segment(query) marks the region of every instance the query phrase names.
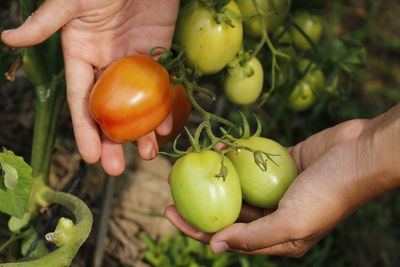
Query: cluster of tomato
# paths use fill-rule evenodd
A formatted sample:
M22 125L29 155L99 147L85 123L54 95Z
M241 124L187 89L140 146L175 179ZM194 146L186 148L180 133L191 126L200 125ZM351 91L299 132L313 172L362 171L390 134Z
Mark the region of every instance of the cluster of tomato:
M325 81L323 72L315 63L305 57L300 59L294 54L310 50L320 41L322 34L322 24L319 18L303 11L292 13L290 24L286 23L292 0L239 0L233 1L189 0L181 10L177 23L174 43L184 51L186 67L192 70L191 74L194 78L208 75L223 74L223 84L226 97L232 102L239 105L248 105L259 99L264 87L264 73L272 61L264 62L257 52L268 46L271 53L280 53L282 64L295 65L294 69L301 74L288 95L287 104L291 109L299 111L308 108L315 99L314 92L324 88ZM215 232L233 223L238 218L243 199L255 207L275 208L297 174L295 163L284 147L272 140L261 137L246 137L224 141L227 147L217 151L195 147L194 152L186 152L174 163L171 174L171 191L178 211L187 221L197 228L206 232ZM171 74L161 64L149 56L139 55L125 57L110 65L95 84L90 97L90 112L106 136L117 142L133 141L155 130L166 118L168 114L172 114L174 128L171 134L165 137L158 136L159 145L165 143L182 130L192 106L187 100L184 86L171 83ZM272 72L277 84L285 83L285 74ZM252 40L245 37L258 39L249 51L245 49ZM272 43L278 44L276 49Z
M312 14L307 11L296 11L291 14L291 20L286 24L291 5L291 0L258 0L254 1L244 0L229 1L224 7L217 10L201 0L191 0L183 8L176 27L175 41L186 53L188 66L194 68L199 76L219 74L223 77L223 84L225 95L232 103L240 105L248 105L258 100L264 86L265 69L270 69L271 61L266 62L254 53L258 42L266 42L265 38L271 38L278 47L279 52L288 56L282 58L283 63L290 61L290 65L297 65L302 77L294 87L287 101L287 107L298 111L307 109L315 100L315 92L324 87L324 76L319 68L313 63L305 64L306 60L300 60L295 56L296 50L302 52L312 49L321 39L323 29L320 17ZM286 75L279 73L275 74L275 69L273 73L282 84ZM259 50L265 50L267 46L262 44ZM250 46L250 51L245 50Z
M254 136L252 137L239 139L233 142L234 149L227 148L221 151L206 150L201 152L192 152L178 159L172 168L170 179L172 196L177 209L182 217L196 228L209 233L216 232L234 223L238 218L242 205L242 199L253 206L272 209L276 207L286 191L297 175L297 168L292 158L285 148L278 143L268 138Z
M256 53L269 48L271 53L280 53L278 62L283 65L287 64L298 73L298 78L286 98L287 107L296 111L308 109L316 99L315 93L325 87L325 79L322 71L312 60L296 55L304 55L315 47L321 39L323 30L320 18L305 11L295 11L287 22L292 0L246 0L226 1L226 5L221 8L212 5L213 1L197 0L189 0L181 11L176 28L175 43L184 50L187 57L186 64L196 72L197 76L222 75L225 96L233 103L239 105L247 105L258 101L265 87L264 80L266 70L271 68L271 61L266 61ZM255 137L235 139L225 150L219 151L208 150L189 153L181 158L174 164L171 174L171 190L176 207L180 214L196 228L206 232L216 232L237 221L242 204L242 199L253 206L265 208L276 208L280 200L297 175L297 168L289 153L278 143L270 139ZM284 75L272 71L278 87L286 83Z

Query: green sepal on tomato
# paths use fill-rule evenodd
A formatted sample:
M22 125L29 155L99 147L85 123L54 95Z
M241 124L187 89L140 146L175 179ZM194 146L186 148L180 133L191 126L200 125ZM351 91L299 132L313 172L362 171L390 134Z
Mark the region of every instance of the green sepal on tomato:
M262 18L264 21L267 32L272 32L282 24L285 20L289 12L291 4L291 0L256 0L257 5L260 10L261 15L258 15L257 10L252 0L236 0L237 3L244 18L244 24L245 34L250 36L257 37L261 37L263 33L262 24Z
M243 38L243 29L242 22L240 18L240 11L237 5L234 1L230 1L220 13L213 9L202 5L200 0L190 0L184 7L178 18L174 38L174 42L183 49L186 55L186 62L189 67L196 69L198 75L209 75L217 73L223 69L235 56L241 47Z
M229 101L235 104L240 105L247 105L252 103L256 101L261 93L263 88L264 77L264 73L263 68L260 62L256 57L252 57L252 58L244 63L241 63L239 58L228 65L224 79L224 90L225 94Z
M280 200L297 175L297 169L294 161L285 148L278 143L268 138L258 137L254 137L239 139L234 142L234 145L248 147L260 152L257 155L266 161L266 169L262 168L256 163L254 153L244 149L240 149L231 151L225 154L231 161L237 171L240 181L243 198L245 201L254 206L264 208L276 208ZM270 159L264 154L267 153L270 157Z
M202 231L210 233L216 232L234 223L238 217L241 209L242 199L241 188L238 175L235 168L229 158L223 157L223 165L226 169L226 176L221 178L222 157L220 153L209 150L200 152L191 152L178 159L173 166L170 176L170 181L172 196L179 214L194 227Z
M169 75L165 68L155 60L149 56L143 55L137 55L133 56L127 56L120 59L111 64L104 72L96 82L91 93L89 101L89 108L93 119L97 122L105 136L114 141L121 143L135 140L151 132L164 121L170 112L173 102L173 93L170 81Z

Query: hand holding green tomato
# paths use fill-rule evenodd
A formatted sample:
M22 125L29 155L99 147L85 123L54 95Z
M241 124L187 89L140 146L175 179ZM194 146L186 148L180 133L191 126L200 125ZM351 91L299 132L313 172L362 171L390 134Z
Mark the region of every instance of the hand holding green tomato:
M165 211L165 215L170 221L187 235L193 238L209 244L213 252L218 253L226 251L250 254L264 254L294 257L298 257L306 253L309 249L358 208L385 192L400 186L400 142L400 104L375 119L367 120L353 120L343 123L314 135L293 147L289 148L290 153L296 162L297 168L300 173L288 189L275 210L260 209L244 203L239 217L236 223L214 234L205 233L194 228L181 217L174 206L168 207Z
M194 143L195 150L186 154L177 160L173 166L170 177L171 192L177 209L182 217L191 225L204 232L213 233L222 230L235 222L239 215L242 203L242 194L244 200L253 205L264 208L275 208L289 186L293 181L297 174L295 163L287 151L278 143L272 140L256 136L248 137L246 133L243 138L230 142L220 143L216 145L219 151L213 151L208 149L202 150Z

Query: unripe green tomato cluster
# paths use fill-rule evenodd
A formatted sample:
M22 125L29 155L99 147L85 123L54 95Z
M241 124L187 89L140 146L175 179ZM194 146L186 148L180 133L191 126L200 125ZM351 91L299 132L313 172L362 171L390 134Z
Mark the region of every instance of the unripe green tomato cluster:
M289 46L279 48L279 51L291 56L295 53L293 46L296 50L307 51L319 43L322 37L323 27L321 18L305 10L297 10L292 15L292 25L286 31L283 24L288 15L292 4L292 0L241 0L231 1L221 10L214 9L200 0L189 0L182 10L178 18L175 35L175 43L183 49L186 55L187 65L195 70L198 76L218 74L224 69L223 88L228 101L238 105L248 105L258 100L264 85L264 72L262 66L265 62L261 62L256 58L246 58L251 51L243 51L243 47L249 47L245 44L244 35L260 39L265 34L275 38L280 35L279 42L289 44ZM309 74L307 79L303 79L297 83L288 101L288 107L299 111L307 109L316 99L314 92L320 87L311 81L314 74ZM276 79L278 85L284 81ZM325 80L319 77L315 80Z
M235 145L240 148L236 151L227 152L224 157L219 153L214 151L192 152L178 159L172 168L170 181L172 194L177 210L184 219L196 228L202 231L211 233L216 232L234 223L239 215L243 198L247 202L257 207L268 208L276 208L280 200L297 175L296 165L286 149L276 142L267 138L251 137L235 141ZM255 161L254 154L240 147L244 146L259 151L255 153L264 155L262 159L266 164L263 170ZM221 175L222 163L225 169L225 177ZM268 153L269 159L262 153Z
M240 50L243 46L243 34L258 37L262 36L263 24L268 32L272 32L283 23L287 16L291 5L291 0L277 0L273 3L268 0L257 0L256 6L250 1L246 0L230 1L225 7L218 11L206 5L201 0L190 0L182 9L178 18L174 41L177 45L183 49L186 55L186 64L195 70L198 76L218 74L226 68L226 74L224 78L224 90L228 99L234 104L243 105L251 104L257 100L263 88L264 76L262 65L257 58L243 58ZM256 7L261 10L258 17ZM231 64L238 61L242 64Z

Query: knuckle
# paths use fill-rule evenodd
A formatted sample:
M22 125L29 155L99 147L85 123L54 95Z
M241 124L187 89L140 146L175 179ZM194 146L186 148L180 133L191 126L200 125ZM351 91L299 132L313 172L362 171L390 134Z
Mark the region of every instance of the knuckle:
M364 121L360 119L355 119L346 122L342 124L338 132L337 133L337 137L336 137L339 143L344 142L349 140L353 140L353 139L358 137L362 130L364 126Z

